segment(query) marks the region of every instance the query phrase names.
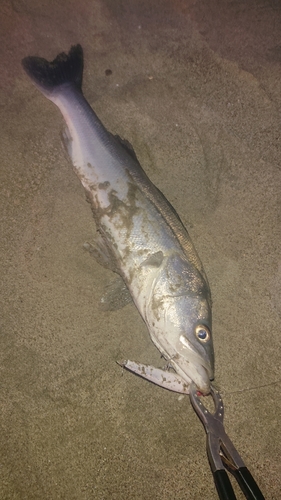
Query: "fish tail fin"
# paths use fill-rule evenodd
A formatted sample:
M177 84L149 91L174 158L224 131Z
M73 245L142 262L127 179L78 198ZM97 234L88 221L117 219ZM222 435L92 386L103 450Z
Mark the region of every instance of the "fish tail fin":
M72 46L68 54L64 53L60 53L54 60L50 62L43 58L30 56L23 59L22 64L25 71L34 83L44 95L50 99L53 93L63 84L71 84L81 91L83 71L83 50L80 44Z

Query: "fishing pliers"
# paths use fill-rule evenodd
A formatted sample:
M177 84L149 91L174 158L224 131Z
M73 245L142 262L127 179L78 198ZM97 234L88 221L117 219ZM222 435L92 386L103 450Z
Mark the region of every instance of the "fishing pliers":
M224 407L220 393L211 386L211 393L216 410L211 414L202 402L202 398L193 382L190 387L190 397L191 403L195 411L202 422L207 435L207 453L215 484L220 500L235 500L236 498L234 491L226 471L227 470L235 477L247 500L265 500L263 495L253 477L230 439L226 433L223 425Z

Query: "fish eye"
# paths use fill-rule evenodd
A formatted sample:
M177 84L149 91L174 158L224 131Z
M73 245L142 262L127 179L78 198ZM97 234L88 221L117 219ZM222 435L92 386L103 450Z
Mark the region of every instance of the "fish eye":
M209 329L206 326L202 325L198 325L195 329L195 334L198 340L203 343L206 343L210 338L211 337Z

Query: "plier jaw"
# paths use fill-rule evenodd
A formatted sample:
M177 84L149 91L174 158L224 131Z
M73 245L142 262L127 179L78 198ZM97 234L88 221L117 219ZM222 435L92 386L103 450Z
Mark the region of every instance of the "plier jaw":
M210 464L218 494L221 500L235 500L236 498L234 491L226 471L227 470L235 477L241 489L248 500L265 500L259 488L251 474L245 465L240 455L225 431L223 423L224 411L224 407L221 395L216 389L211 386L210 394L213 400L215 407L214 413L211 413L204 405L201 397L194 383L190 384L190 398L192 406L203 424L207 435L207 452Z

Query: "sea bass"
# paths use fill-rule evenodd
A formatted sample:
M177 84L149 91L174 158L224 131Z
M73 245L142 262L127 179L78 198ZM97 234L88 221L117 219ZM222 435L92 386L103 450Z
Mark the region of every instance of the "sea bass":
M176 212L164 196L151 182L141 167L131 146L125 141L107 131L82 94L83 54L81 45L72 46L68 54L61 53L51 62L39 57L26 57L22 62L24 69L38 89L60 109L67 126L64 136L64 141L76 173L85 189L91 205L97 229L97 238L92 250L99 263L111 269L120 275L148 329L151 339L176 373L162 372L161 378L167 380L172 376L188 393L188 386L192 380L203 394L210 393L210 381L214 376L214 357L211 327L211 295L204 269L188 234ZM153 378L153 368L139 365L142 376Z

